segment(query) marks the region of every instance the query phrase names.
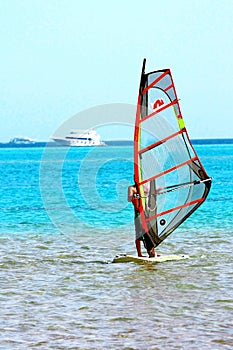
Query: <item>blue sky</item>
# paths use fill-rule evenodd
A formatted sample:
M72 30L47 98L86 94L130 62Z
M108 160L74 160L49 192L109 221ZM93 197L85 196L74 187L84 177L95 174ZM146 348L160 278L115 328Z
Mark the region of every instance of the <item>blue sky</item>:
M162 68L171 68L185 121L191 138L212 138L233 137L232 106L233 95L232 91L233 65L233 4L232 0L146 0L142 1L120 0L114 2L102 0L95 1L63 0L0 0L1 32L0 36L1 44L0 66L1 114L0 141L6 141L15 136L27 136L46 141L67 119L84 110L107 104L136 104L142 60L147 57L147 71ZM134 123L134 114L126 121Z

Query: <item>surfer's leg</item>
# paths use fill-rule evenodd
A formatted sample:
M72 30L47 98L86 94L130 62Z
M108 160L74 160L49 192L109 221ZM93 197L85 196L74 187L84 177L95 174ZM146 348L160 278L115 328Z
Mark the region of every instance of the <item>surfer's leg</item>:
M149 251L148 252L150 258L156 257L155 256L155 248L154 247Z
M141 248L141 244L140 239L136 239L135 242L136 247L137 251L138 257L142 257Z
M142 257L141 246L142 234L142 230L140 218L139 212L135 211L135 237L135 242L137 253L139 257Z
M149 256L150 257L155 257L155 250L154 245L149 235L150 234L145 233L143 236L143 242Z

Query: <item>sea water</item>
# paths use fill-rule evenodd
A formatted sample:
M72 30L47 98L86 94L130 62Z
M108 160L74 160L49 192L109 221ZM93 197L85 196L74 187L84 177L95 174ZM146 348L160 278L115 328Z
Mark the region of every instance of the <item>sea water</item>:
M133 147L71 148L32 148L0 149L0 208L0 305L1 309L0 330L0 349L149 349L233 349L233 274L232 263L233 239L232 216L233 194L233 144L200 145L194 146L208 173L213 179L213 184L207 200L196 212L159 246L158 252L165 254L190 254L190 260L168 262L155 265L111 264L114 255L122 253L135 254L134 239L133 208L127 201L127 186L133 182Z

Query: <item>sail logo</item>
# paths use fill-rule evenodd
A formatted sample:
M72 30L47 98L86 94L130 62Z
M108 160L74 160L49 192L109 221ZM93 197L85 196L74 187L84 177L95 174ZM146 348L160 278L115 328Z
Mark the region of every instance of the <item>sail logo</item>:
M153 110L157 110L159 108L163 105L164 105L164 103L163 99L157 99L153 104L152 102L151 106Z

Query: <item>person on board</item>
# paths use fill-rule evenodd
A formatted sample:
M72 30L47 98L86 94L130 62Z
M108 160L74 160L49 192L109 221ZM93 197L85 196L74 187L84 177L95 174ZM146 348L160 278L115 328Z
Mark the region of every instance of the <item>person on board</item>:
M140 202L139 196L136 185L132 185L128 187L128 202L132 202L132 203L134 207L135 217L134 221L135 225L135 243L137 251L139 257L142 257L141 248L141 241L143 241L143 243L146 249L149 256L150 257L155 257L155 250L153 242L152 242L150 237L147 232L143 229L141 221L139 208Z

